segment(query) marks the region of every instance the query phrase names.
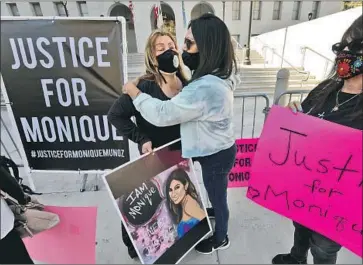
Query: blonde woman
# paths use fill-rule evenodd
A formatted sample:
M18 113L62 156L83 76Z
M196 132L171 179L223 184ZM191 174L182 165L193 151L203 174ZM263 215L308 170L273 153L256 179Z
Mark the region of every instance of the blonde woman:
M149 37L145 49L145 63L146 73L141 77L137 86L142 92L160 100L169 100L179 93L188 80L186 69L178 52L177 44L174 36L167 32L156 30ZM179 138L180 138L180 126L176 125L165 127L158 127L146 121L136 109L129 95L123 94L116 101L111 108L108 114L108 121L115 126L121 135L138 144L140 153L147 153L152 151L152 149L159 147ZM123 225L122 227L123 241L128 248L130 257L135 259L137 255ZM136 125L130 118L134 116L136 119ZM174 147L180 149L180 144Z

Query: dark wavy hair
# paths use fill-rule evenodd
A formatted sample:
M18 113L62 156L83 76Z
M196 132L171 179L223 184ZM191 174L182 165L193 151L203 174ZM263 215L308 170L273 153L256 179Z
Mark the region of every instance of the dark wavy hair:
M326 80L320 83L312 92L310 101L313 108L309 114L316 115L321 110L326 100L334 93L343 87L344 81L338 77L337 72L337 65L336 61L331 71ZM343 48L347 46L354 41L363 41L362 16L361 14L352 24L346 31L343 35L341 40L339 46ZM354 120L363 120L363 108L362 110L363 102L363 95L362 93L357 97L359 97L356 105L353 111L349 117L349 119Z
M199 63L198 68L194 71L191 82L201 77L209 74L214 75L222 79L228 79L232 74L234 69L237 73L237 66L234 49L232 42L230 33L227 26L221 19L214 15L207 13L193 20L189 23L188 30L190 27L199 52Z
M172 217L174 222L178 224L181 220L183 215L183 208L181 204L175 205L177 204L174 204L170 197L169 192L170 186L172 181L175 180L181 183L185 186L185 185L189 185L186 191L186 194L189 195L200 204L200 202L198 194L196 189L194 185L191 181L188 174L187 173L183 168L178 168L173 171L170 174L166 182L165 189L165 193L167 202L167 206Z

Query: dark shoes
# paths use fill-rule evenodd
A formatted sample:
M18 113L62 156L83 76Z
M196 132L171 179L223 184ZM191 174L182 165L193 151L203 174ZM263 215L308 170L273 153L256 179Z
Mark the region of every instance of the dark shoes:
M277 254L272 260L272 264L307 264L307 260L306 259L301 261L296 260L291 254Z
M210 218L208 219L215 219L215 213L213 208L206 208L208 217Z
M219 250L224 250L230 247L230 242L228 236L220 243L216 244L213 236L209 238L202 241L197 245L195 249L198 253L203 254L211 254L216 251Z

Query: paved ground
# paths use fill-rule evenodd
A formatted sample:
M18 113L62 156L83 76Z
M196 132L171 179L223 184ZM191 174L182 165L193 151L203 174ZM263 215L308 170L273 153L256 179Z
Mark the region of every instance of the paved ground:
M227 250L218 252L212 255L202 256L193 251L181 262L187 264L270 264L273 256L277 253L289 251L293 237L293 228L291 221L258 206L245 198L246 189L230 189L229 194L229 200L231 215L229 232L232 246ZM87 191L83 193L79 192L82 178L78 175L40 173L32 174L37 190L44 193L39 199L46 204L64 206L98 206L97 239L97 264L135 264L138 263L129 259L126 250L121 241L120 221L109 197L102 184L96 176L90 176L86 187ZM245 112L243 122L243 137L251 137L254 131L254 136L258 137L262 127L264 116L262 112L264 105L263 100L257 100L256 116L254 110L254 100L245 100ZM348 250L342 249L337 263L344 264L362 264L362 260ZM241 113L242 113L241 99L237 99L235 105L235 127L236 137L240 137L242 125ZM2 125L1 139L7 146L10 152L13 150ZM100 191L92 192L92 185L99 183ZM2 108L2 116L7 124L5 113ZM253 121L255 116L255 130L253 130ZM308 261L312 263L310 256ZM2 153L4 152L2 145ZM201 185L201 177L199 177Z

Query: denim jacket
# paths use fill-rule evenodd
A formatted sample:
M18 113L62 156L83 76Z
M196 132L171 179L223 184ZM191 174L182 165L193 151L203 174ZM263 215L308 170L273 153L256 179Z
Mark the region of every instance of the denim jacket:
M234 131L232 123L233 115L233 102L234 98L233 91L237 82L234 76L226 80L221 79L213 75L206 75L184 87L182 91L170 100L162 101L144 93L139 94L133 102L136 108L147 121L159 127L181 124L181 132L182 154L184 158L201 157L210 155L229 148L235 143Z

